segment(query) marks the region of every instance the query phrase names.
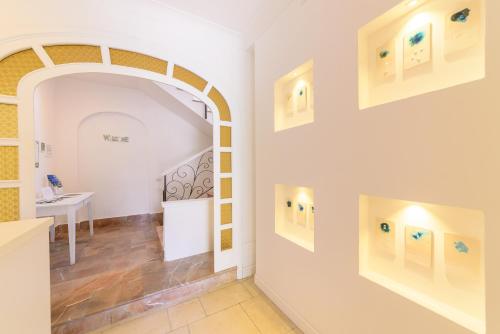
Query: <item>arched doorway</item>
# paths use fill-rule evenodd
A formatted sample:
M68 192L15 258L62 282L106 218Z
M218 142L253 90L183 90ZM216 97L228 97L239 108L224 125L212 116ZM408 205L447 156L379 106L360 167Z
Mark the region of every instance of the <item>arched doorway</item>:
M0 183L0 221L9 221L35 217L35 194L33 176L34 153L33 96L35 87L40 83L51 78L69 74L94 72L126 75L153 80L178 87L189 92L207 104L213 110L214 176L214 271L220 271L238 265L234 246L237 230L236 225L233 221L233 190L232 145L231 141L232 127L230 108L219 90L206 80L186 68L163 59L121 48L112 48L102 45L75 43L54 44L49 42L41 45L27 45L15 48L4 55L0 61L0 149L0 154L7 163L6 170Z

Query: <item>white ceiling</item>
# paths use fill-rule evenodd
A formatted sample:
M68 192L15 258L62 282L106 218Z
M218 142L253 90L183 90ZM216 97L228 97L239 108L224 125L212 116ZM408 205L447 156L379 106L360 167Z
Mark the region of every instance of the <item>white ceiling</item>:
M214 23L224 26L232 30L242 33L246 39L251 39L257 37L273 24L274 20L295 0L155 0L177 9L203 18Z

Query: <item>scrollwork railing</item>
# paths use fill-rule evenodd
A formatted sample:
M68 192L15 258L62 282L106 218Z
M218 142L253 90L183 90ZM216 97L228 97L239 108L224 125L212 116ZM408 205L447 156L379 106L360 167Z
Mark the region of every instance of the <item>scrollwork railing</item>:
M213 176L213 151L211 150L204 153L179 167L172 172L164 175L163 201L172 201L194 199L213 197L213 189L214 185Z

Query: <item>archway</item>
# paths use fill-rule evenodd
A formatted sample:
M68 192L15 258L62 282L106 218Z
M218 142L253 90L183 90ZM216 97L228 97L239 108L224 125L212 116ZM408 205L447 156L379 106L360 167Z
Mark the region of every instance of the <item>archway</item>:
M59 76L77 73L95 72L128 75L156 81L175 86L189 92L207 104L213 110L214 178L214 271L219 271L238 265L234 245L236 226L233 222L232 212L233 207L232 184L233 177L231 136L232 132L231 112L227 102L219 90L205 79L186 68L163 59L137 52L100 45L73 43L56 44L44 43L40 45L34 45L13 49L0 60L0 160L4 165L0 174L0 222L31 218L35 217L35 197L33 168L34 160L33 97L35 87L43 81Z

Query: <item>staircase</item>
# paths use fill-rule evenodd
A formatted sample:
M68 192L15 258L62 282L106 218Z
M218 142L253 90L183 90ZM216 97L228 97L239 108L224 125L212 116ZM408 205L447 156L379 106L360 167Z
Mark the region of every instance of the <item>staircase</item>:
M163 202L194 199L213 197L214 178L213 153L213 148L212 146L198 153L177 165L170 168L162 173L163 185Z

